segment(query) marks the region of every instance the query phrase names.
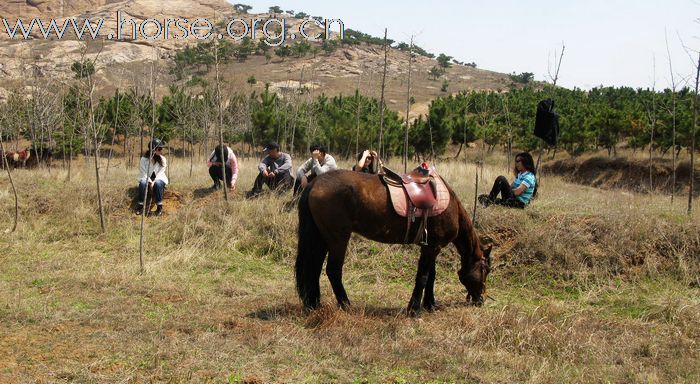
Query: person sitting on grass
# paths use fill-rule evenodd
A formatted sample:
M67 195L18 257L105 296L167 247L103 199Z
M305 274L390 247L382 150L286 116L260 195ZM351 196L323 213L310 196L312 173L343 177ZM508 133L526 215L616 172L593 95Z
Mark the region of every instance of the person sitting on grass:
M210 156L207 165L209 168L209 174L214 183L212 187L215 190L220 189L223 178L222 169L222 165L225 164L226 185L231 190L235 190L235 186L238 176L238 164L236 156L230 147L224 145L224 151L221 150L221 146L217 145L215 149Z
M160 217L163 213L163 199L165 186L168 184L168 178L166 173L167 165L166 158L161 154L165 143L155 137L149 145L149 150L145 151L140 159L139 192L137 204L136 214L141 215L143 212L147 188L153 194L152 199L156 202L157 208L155 215Z
M505 176L499 176L495 181L490 193L480 195L478 199L481 204L486 207L493 204L517 208L525 208L536 193L536 179L534 162L532 156L526 152L516 154L515 161L514 173L516 177L510 185ZM497 198L500 193L501 197Z
M381 172L382 165L376 152L368 150L365 150L357 156L357 164L353 166L352 170L359 172L373 174L377 174Z
M253 189L246 194L246 198L256 198L262 191L263 185L267 185L270 190L274 190L281 194L292 187L294 180L290 173L292 166L292 160L290 155L279 150L279 145L275 142L269 142L263 150L267 154L258 166L259 173L255 180Z
M294 190L293 194L296 195L307 186L306 185L316 177L324 173L337 169L337 165L335 159L329 154L327 154L326 149L323 145L317 144L312 144L309 148L312 156L298 168L294 185Z

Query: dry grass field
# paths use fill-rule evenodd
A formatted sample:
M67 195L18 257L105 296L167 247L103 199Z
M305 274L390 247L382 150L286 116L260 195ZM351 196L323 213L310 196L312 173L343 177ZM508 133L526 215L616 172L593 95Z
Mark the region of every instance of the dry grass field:
M139 382L308 383L485 383L508 382L551 383L617 383L700 382L700 206L696 202L694 219L685 214L686 198L678 198L671 207L669 197L587 187L544 175L538 199L524 211L494 207L477 209L476 227L480 235L494 244L494 267L488 281L488 299L483 307L466 307L465 291L457 279L458 258L455 249L446 249L438 259L436 297L440 310L411 319L403 315L413 284L418 252L417 246L385 245L355 237L351 242L344 277L353 308L347 312L337 309L327 279L322 275L322 310L304 315L294 289L293 269L296 247L296 213L281 209L288 196L243 200L243 192L253 184L255 160L242 160L238 189L227 204L220 193L209 194L210 182L204 164L196 166L191 178L185 160L171 159L171 189L183 199L166 205L166 216L146 219L145 272L139 273L139 219L130 212L127 190L135 185L136 169L127 169L117 160L102 184L108 231L100 234L94 187L94 171L82 161L76 162L70 182L61 168L13 172L20 193L21 215L18 231L10 233L15 204L5 173L0 183L0 382L134 383ZM470 210L473 205L474 165L440 163L437 168ZM505 170L499 157L493 157L482 173L488 183Z

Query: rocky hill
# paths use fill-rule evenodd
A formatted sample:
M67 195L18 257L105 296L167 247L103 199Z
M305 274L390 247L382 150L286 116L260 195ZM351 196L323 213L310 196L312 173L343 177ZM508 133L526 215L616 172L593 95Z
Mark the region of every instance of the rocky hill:
M72 1L50 0L14 1L0 4L0 13L12 23L19 16L27 23L31 17L40 17L48 22L49 18L56 18L60 25L69 17L77 18L80 27L83 19L105 18L105 23L100 33L101 39L85 42L68 35L63 39L44 40L38 28L34 28L31 40L11 40L4 29L0 35L0 100L6 98L11 90L19 90L27 94L35 84L69 84L73 76L70 66L83 58L96 61L95 78L99 93L111 92L116 88L139 87L148 88L153 61L159 95L167 93L167 87L174 83L184 84L192 75L178 80L172 73L176 52L200 42L196 38L112 41L104 37L116 32L116 13L120 10L124 17L136 20L140 23L147 19L186 18L190 20L205 18L215 23L236 18L286 18L289 30L295 30L303 20L288 15L264 14L252 15L237 13L235 8L222 0L172 0L166 1L144 0L92 0ZM265 83L282 95L303 87L317 94L322 92L328 95L351 94L358 88L365 94L379 97L384 56L382 46L363 43L352 45L342 45L331 53L317 52L299 57L285 57L253 55L243 60L233 60L221 66L225 92L247 91L263 88ZM436 60L423 56L417 56L412 66L411 93L414 99L411 115L426 113L429 101L441 95L474 89L507 89L511 82L507 75L461 65L454 64L438 79L431 78L428 71L437 64ZM408 53L391 47L388 56L386 89L385 95L389 108L405 112L407 96ZM206 80L214 77L211 69L198 74ZM252 76L256 79L255 85L247 82ZM448 85L446 91L441 90L444 80ZM321 42L311 42L312 46L321 47Z
M39 17L66 17L84 12L104 5L110 3L118 2L120 0L81 0L77 1L55 0L6 0L0 4L0 15L6 18L15 18L20 17L24 18Z

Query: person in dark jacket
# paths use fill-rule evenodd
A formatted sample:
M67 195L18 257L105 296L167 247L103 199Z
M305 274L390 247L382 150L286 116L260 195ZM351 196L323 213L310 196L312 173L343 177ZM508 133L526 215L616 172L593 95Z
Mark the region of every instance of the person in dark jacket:
M246 198L253 198L258 196L262 191L263 185L267 185L270 190L274 190L281 194L292 188L294 181L293 177L291 176L292 160L290 155L280 151L279 145L275 142L269 142L263 150L267 154L258 166L259 173L254 182L253 189L246 194Z

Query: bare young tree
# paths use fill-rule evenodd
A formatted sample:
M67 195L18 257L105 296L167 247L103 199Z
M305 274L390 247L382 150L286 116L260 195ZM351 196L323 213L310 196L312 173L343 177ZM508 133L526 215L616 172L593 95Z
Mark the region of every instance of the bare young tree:
M356 131L355 140L355 154L357 155L359 152L359 143L360 121L361 97L360 88L360 84L362 76L361 73L358 77L356 88L356 103L357 101L356 108L356 122L355 127Z
M656 92L655 88L656 80L656 72L655 57L653 57L653 70L652 93L651 108L647 104L646 108L647 116L650 126L649 158L649 190L652 191L653 189L653 155L654 141L655 129L657 120L656 107Z
M122 100L121 97L121 80L124 76L124 71L125 70L121 69L119 78L120 80L115 93L116 103L114 114L114 125L112 131L110 147L107 159L107 163L106 168L105 177L107 177L109 173L111 160L113 156L113 150L118 130L121 105ZM126 155L126 152L123 153Z
M39 75L43 76L43 72L38 67L35 62L33 66L33 81L31 89L30 111L28 111L27 116L29 131L37 162L38 167L43 168L44 164L41 160L47 147L51 148L51 138L53 133L53 129L58 123L61 117L58 104L61 100L61 96L55 89L54 84L45 79L39 80Z
M404 144L403 162L404 166L404 172L407 172L408 154L408 145L409 123L409 116L411 92L411 75L413 56L412 50L413 46L413 36L411 36L409 48L408 59L408 69L407 92L406 112L405 121ZM431 136L431 148L432 146L432 134ZM427 122L430 124L430 121Z
M673 204L675 194L676 182L676 84L670 52L667 35L665 32L665 37L667 56L669 67L672 96L670 113L672 118L672 148L671 152L672 162L672 174L671 197L671 204Z
M555 61L554 73L552 73L551 62L548 62L548 76L552 82L555 88L559 77L559 73L565 49L565 45L562 41L562 48L559 57L558 61ZM556 60L557 52L556 49L554 53L555 60Z
M552 69L551 62L548 61L548 76L552 82L553 89L553 93L556 89L556 85L559 78L559 74L564 53L565 49L565 45L562 41L562 46L558 61L555 61L555 66L552 74ZM545 143L541 142L538 156L535 167L535 174L539 170L539 166ZM554 56L555 60L557 56L557 52L555 49Z
M151 73L150 77L151 83L151 128L149 144L149 148L151 143L155 137L156 119L156 82L155 78L156 70L155 66L157 58L155 45L153 48L153 57L151 63ZM145 246L144 242L145 238L145 219L147 208L146 204L148 200L149 187L146 187L144 197L142 202L143 206L141 213L140 231L139 252L139 260L140 272L144 273L144 258ZM148 168L146 173L147 181L151 172L150 168L150 164L154 154L154 150L149 150L150 157L148 163ZM143 142L143 133L142 135L141 142Z
M82 109L83 105L82 96L82 88L80 85L80 79L84 78L86 67L84 64L87 51L86 47L82 46L80 51L79 68L78 72L76 74L78 80L75 85L75 107L76 109L73 115L73 124L70 130L69 142L68 167L66 181L70 181L72 173L72 166L73 150L76 131L83 122L81 121L83 112ZM88 143L89 141L85 139L84 143ZM88 132L85 128L83 131ZM65 128L64 133L65 135Z
M101 190L100 168L99 159L100 148L102 140L102 117L99 122L95 115L95 103L94 99L95 85L95 80L92 71L87 71L86 82L88 97L88 125L84 131L92 136L93 152L94 166L96 181L96 190L101 232L106 233L105 218ZM105 44L102 43L100 50L94 58L90 62L92 67L94 68ZM84 67L81 62L81 67ZM89 146L85 145L86 149Z
M215 38L215 42L213 45L214 49L215 69L216 93L217 120L218 126L218 134L220 153L219 159L222 163L221 168L224 196L224 200L228 202L228 186L226 172L226 168L224 160L226 151L224 147L223 132L223 114L222 105L223 103L221 93L221 82L219 68L220 63L218 42Z
M8 177L13 193L15 201L15 213L13 225L11 232L15 232L17 228L18 224L19 210L19 202L18 195L12 176L12 172L8 163L4 144L3 137L3 133L2 126L0 126L0 154L2 155L2 159L0 159L3 163L3 165L7 172ZM5 113L1 113L0 116L1 121L5 124Z
M385 154L383 150L384 145L383 140L384 140L383 135L384 122L385 106L384 97L385 99L385 89L387 68L388 52L389 48L387 42L387 28L385 28L383 41L384 59L382 80L381 87L381 93L379 105L380 109L380 120L379 139L379 143L378 150L380 158L384 158Z
M295 92L294 103L294 114L292 120L291 134L290 141L290 152L293 156L295 148L295 144L296 130L299 119L300 109L302 102L301 97L305 92L306 87L304 85L304 65L300 72L299 89Z
M479 179L479 173L478 169L475 169L475 189L473 205L472 219L472 223L476 224L476 209L478 201L478 197Z
M488 95L486 94L476 100L474 104L475 109L478 117L482 126L487 126L492 119L491 112L489 109L489 104L487 99ZM483 171L485 162L486 148L486 130L484 130L482 140L481 153L479 165L481 178L483 179ZM480 99L483 103L480 109L479 102ZM465 137L466 135L466 128L465 130Z
M112 131L110 147L108 155L106 168L105 175L107 177L109 173L110 165L113 154L113 148L117 134L118 130L119 117L120 107L120 90L118 87L115 93L115 99L116 106L115 104L114 118L115 122Z
M511 123L509 111L508 106L507 97L501 94L501 99L504 112L507 129L506 134L507 157L506 168L507 170L510 169L511 164L513 141L513 127Z
M698 60L696 68L695 91L693 101L693 126L691 138L690 161L690 175L687 214L692 216L692 209L694 186L695 170L694 172L695 160L695 152L696 138L698 107L698 89L700 78L700 53L698 53Z

